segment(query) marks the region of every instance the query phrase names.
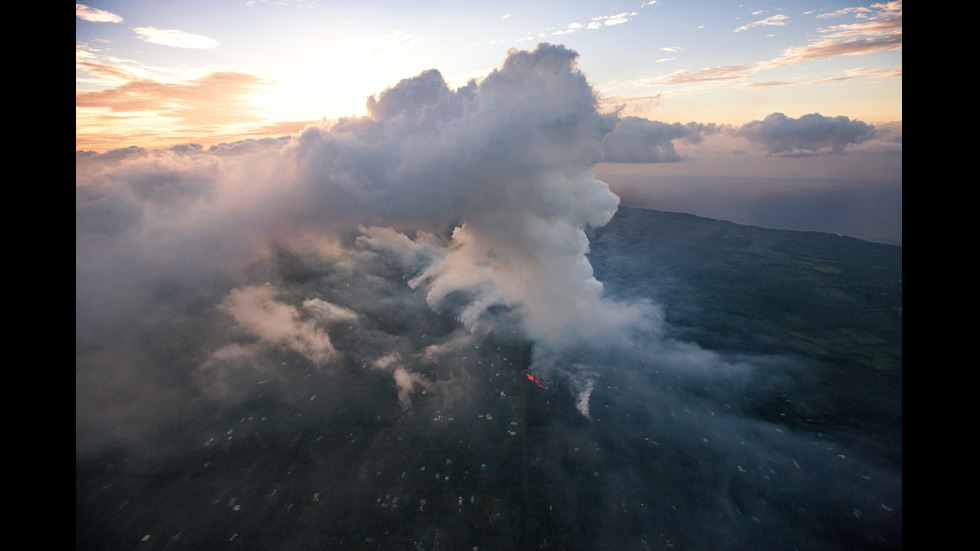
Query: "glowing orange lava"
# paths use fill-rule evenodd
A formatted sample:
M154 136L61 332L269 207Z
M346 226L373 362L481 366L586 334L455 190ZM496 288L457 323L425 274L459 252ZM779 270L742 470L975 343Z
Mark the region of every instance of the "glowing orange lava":
M531 381L535 383L538 387L542 389L546 389L546 386L537 378L528 371L525 370L521 372Z

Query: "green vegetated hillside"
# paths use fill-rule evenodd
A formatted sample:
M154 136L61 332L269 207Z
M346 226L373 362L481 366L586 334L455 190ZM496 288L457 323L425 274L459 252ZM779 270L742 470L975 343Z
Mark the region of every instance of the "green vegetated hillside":
M596 275L611 297L647 296L664 306L668 335L723 353L781 355L800 358L806 367L796 376L796 409L802 423L822 416L849 418L849 423L887 424L890 433L901 434L902 352L902 248L827 233L779 230L743 225L685 214L622 207L610 223L591 232L591 259Z

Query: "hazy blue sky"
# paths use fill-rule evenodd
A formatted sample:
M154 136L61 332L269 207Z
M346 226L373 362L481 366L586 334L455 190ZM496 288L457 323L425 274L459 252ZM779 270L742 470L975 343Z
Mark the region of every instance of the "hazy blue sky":
M130 145L161 146L190 141L208 144L240 136L279 135L300 129L303 122L365 114L365 99L425 70L438 69L452 89L499 67L509 48L532 49L539 41L563 45L579 53L578 65L603 101L600 108L624 107L622 113L665 122L693 122L741 125L776 112L795 118L811 113L878 123L901 120L902 2L835 1L813 2L680 0L497 2L429 2L282 0L143 1L119 0L76 4L76 149L104 150Z

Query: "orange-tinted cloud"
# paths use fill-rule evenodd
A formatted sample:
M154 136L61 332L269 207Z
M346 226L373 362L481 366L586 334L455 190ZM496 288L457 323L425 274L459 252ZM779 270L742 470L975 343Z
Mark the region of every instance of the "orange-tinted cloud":
M76 3L76 17L89 22L98 22L121 23L124 21L122 17L116 14L100 9L94 8L81 4Z
M189 124L219 125L254 121L259 119L252 111L246 96L262 89L269 84L266 80L252 75L230 72L218 72L184 83L168 83L145 79L133 80L115 88L93 91L76 91L76 108L104 108L116 113L153 111L163 115L173 116Z
M751 64L737 64L723 66L706 68L698 70L688 70L678 71L647 83L653 85L666 85L689 84L704 82L712 82L742 79L750 75L753 68Z
M785 50L783 55L774 59L766 64L770 66L779 66L793 64L818 59L844 55L862 55L893 50L902 49L902 34L882 37L863 38L843 40L827 39L808 45Z
M211 38L174 29L160 29L153 27L138 27L134 29L140 39L150 43L173 47L197 49L212 49L219 45L218 41Z
M272 83L257 76L232 72L215 72L187 82L163 82L146 78L132 78L120 86L99 90L76 91L76 148L89 148L120 147L134 143L136 138L148 139L156 145L186 141L198 141L213 133L230 133L233 126L264 121L249 97L264 91ZM84 61L82 69L104 76L119 78L133 77L130 73L120 67Z

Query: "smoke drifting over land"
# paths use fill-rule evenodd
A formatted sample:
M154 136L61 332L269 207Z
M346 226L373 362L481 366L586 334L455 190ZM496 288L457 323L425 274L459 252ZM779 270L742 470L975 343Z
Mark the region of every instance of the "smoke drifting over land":
M409 286L425 288L429 304L436 309L452 295L466 295L466 303L456 315L469 331L486 321L485 311L500 306L514 312L543 367L563 364L551 358L581 344L617 347L638 330L656 330L658 311L644 303L621 304L606 300L588 262L585 228L605 225L617 210L618 198L588 171L603 158L601 139L612 129L615 121L596 112L596 100L584 76L575 69L575 52L542 43L534 52L512 52L501 68L459 90L450 90L436 70L403 81L367 101L371 117L346 120L330 128L311 127L291 141L258 144L241 154L167 151L144 155L79 178L79 283L82 297L106 297L114 270L85 278L87 266L102 271L116 261L119 269L146 271L124 278L132 293L144 292L150 279L160 285L191 284L213 273L229 272L266 254L270 239L287 239L298 232L321 232L326 240L359 229L358 245L394 255L412 272ZM323 365L335 354L326 322L333 313L357 314L315 298L304 317L296 307L275 301L273 288L246 286L230 290L220 307L261 342L286 346ZM413 230L412 239L398 230Z
M640 487L626 475L645 462L635 449L618 448L624 440L669 441L681 462L702 465L691 478L697 495L718 501L702 507L706 516L750 517L790 532L801 514L767 511L755 500L735 507L726 495L727 471L692 458L698 454L746 465L778 464L789 485L776 501L788 503L812 489L806 469L794 461L807 453L815 453L810 473L826 470L826 452L806 435L774 438L773 425L723 412L725 407L751 401L798 368L793 359L747 353L723 354L668 337L663 309L650 294L611 298L592 271L588 233L611 222L620 199L589 171L604 157L603 140L628 133L632 124L598 112L595 94L575 64L576 52L542 43L532 51L511 51L501 67L481 80L452 91L436 70L407 79L367 100L370 116L310 128L289 138L228 144L205 150L191 146L149 152L136 149L76 155L76 450L81 456L113 445L173 450L147 436L219 408L232 408L261 396L292 404L303 398L305 415L343 426L413 415L423 400L465 412L503 371L526 369L551 381L552 400L576 407L583 424L631 418L631 422L593 451L610 470L604 505L653 484L647 472ZM865 509L880 506L877 489L896 487L892 473L871 490L836 487L861 483L857 470L829 484ZM668 510L657 506L633 520L647 527ZM531 452L548 458L555 436L545 436ZM686 498L680 489L663 503L677 505ZM822 497L816 506L822 514L836 505ZM732 537L744 544L752 526ZM681 530L676 537L696 541L694 533Z

